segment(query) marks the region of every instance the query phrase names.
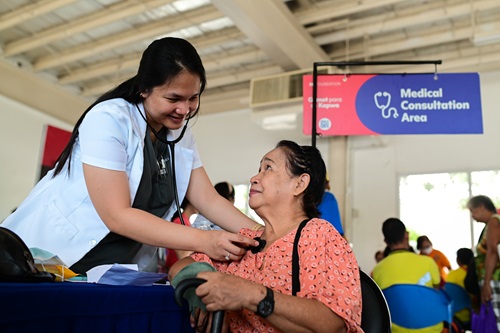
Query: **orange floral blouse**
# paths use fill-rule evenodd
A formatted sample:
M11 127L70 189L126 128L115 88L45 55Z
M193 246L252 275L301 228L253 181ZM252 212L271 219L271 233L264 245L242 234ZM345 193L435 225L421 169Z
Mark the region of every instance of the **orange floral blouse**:
M361 320L361 293L359 269L354 253L346 241L329 222L321 219L312 219L306 225L302 231L298 247L300 272L300 290L296 296L317 300L323 303L338 315L344 319L348 332L363 332L360 326ZM292 252L297 228L282 238L274 242L266 251L254 254L249 250L240 261L229 262L212 260L206 254L196 253L192 255L194 260L208 262L220 271L262 284L276 291L288 295L292 295ZM229 321L229 331L234 332L282 332L265 319L246 309L239 311L228 311L225 316ZM239 233L251 238L261 236L262 230L254 231L249 229L242 229Z

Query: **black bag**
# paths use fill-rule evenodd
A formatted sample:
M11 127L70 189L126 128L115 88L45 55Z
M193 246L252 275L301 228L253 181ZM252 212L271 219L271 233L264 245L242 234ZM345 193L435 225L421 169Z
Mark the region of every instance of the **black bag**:
M33 257L29 249L22 239L17 234L6 228L0 226L0 281L17 282L52 282L56 279L53 274L46 272L40 272L35 266Z

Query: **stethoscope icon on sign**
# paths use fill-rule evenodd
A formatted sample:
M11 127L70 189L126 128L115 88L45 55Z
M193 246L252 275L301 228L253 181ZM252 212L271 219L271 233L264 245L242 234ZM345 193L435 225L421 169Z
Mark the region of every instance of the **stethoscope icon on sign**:
M383 118L387 119L391 117L391 112L393 117L394 118L398 118L399 116L397 109L393 107L388 107L390 106L391 98L391 94L387 92L380 92L380 91L374 94L374 101L377 107L381 110L381 114ZM384 104L380 103L380 99L384 100L384 97L386 102Z

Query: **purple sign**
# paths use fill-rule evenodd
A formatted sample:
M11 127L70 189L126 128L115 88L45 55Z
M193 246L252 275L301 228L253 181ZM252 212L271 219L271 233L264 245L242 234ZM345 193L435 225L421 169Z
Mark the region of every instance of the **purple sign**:
M438 74L436 77L432 74L384 75L376 75L361 86L356 97L356 109L359 118L364 125L376 133L387 134L468 134L483 133L479 76L476 72L462 74Z

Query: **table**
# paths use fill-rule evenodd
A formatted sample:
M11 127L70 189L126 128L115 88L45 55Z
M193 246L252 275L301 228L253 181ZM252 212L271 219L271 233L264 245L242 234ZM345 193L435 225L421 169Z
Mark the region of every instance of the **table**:
M157 285L144 287L134 286L121 286L68 282L40 283L2 283L0 285L0 332L4 333L39 332L70 332L74 333L117 332L124 333L151 332L174 333L195 332L189 325L189 314L187 306L180 307L175 303L173 287L165 285Z

